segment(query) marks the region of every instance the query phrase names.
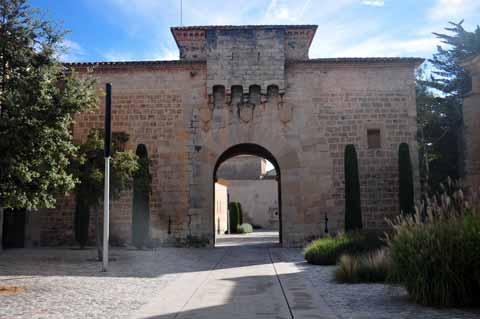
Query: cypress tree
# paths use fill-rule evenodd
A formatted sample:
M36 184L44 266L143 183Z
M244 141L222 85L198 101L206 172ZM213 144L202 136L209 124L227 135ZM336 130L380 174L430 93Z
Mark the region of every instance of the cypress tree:
M149 161L147 149L144 144L140 144L137 146L136 153L138 160L139 168L134 175L133 181L132 230L132 241L133 245L139 248L143 246L148 238L149 228L149 217L150 213L149 208L149 204L151 185L151 176L149 170Z
M236 234L240 219L239 216L239 207L237 202L232 202L228 205L230 205L229 214L230 232Z
M345 185L345 231L350 231L362 228L362 215L361 211L360 188L358 168L357 155L354 145L348 144L345 149L344 163Z
M398 156L399 170L399 194L400 212L403 214L414 214L414 196L413 173L412 166L409 149L409 145L406 143L401 143L399 146Z
M243 224L243 212L242 207L240 202L237 202L238 208L239 218L238 216L239 220L239 225Z

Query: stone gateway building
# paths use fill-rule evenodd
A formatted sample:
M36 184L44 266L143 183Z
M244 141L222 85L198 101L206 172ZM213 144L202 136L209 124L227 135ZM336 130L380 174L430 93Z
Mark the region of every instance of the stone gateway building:
M181 53L179 61L147 61L75 63L66 64L82 76L91 77L97 81L99 94L103 94L106 82L113 84L112 132L123 132L131 136L125 148L135 150L140 143L146 145L150 157L153 182L150 198L149 237L158 242L183 245L190 239L213 246L215 238L214 203L214 186L217 168L227 159L243 154L263 157L273 164L278 175L280 239L283 246L301 246L308 240L323 234L325 215L329 218L328 226L331 231L343 230L344 220L344 176L343 157L346 144L355 144L358 156L364 228L380 229L385 227L384 217L398 215L398 148L400 143L409 143L412 155L417 153L416 135L415 70L424 60L416 58L331 58L309 59L308 53L317 25L268 25L263 26L203 26L170 28ZM74 242L74 197L59 200L57 209L37 212L27 218L27 240L40 245L70 244ZM111 216L111 242L130 243L132 231L132 194L127 191L121 199L112 203ZM78 116L73 127L74 139L84 142L91 129L104 127L103 98L98 110ZM418 181L418 160L415 154L412 159L417 185ZM93 238L94 224L92 215L91 234Z

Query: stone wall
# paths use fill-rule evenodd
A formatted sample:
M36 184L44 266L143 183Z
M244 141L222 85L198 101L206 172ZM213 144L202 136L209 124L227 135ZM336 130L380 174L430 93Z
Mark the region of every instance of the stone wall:
M217 178L228 179L255 180L259 178L266 173L266 160L255 156L244 155L242 156L237 156L221 164L217 171Z
M280 189L279 215L282 244L286 246L301 246L308 240L323 233L325 213L330 218L329 227L333 232L343 230L344 200L343 151L346 144L354 144L358 151L364 225L368 228L381 229L387 227L384 218L398 214L398 145L404 142L410 144L416 184L418 189L418 159L416 155L416 116L414 70L422 60L393 58L289 60L288 56L305 57L312 35L312 27L247 27L242 31L215 29L216 44L203 49L200 44L208 35L192 32L185 39L175 38L182 50L189 47L192 60L201 59L201 54L207 55L204 61L142 62L73 64L81 75L96 78L100 97L107 81L113 84L113 132L125 132L131 136L126 148L133 151L139 143L146 144L151 160L152 183L150 233L153 239L165 244L184 244L190 239L213 246L215 233L214 175L217 167L231 155L249 154L266 158L276 167ZM40 236L43 244L73 243L73 201L68 199L56 209L43 212ZM128 243L131 239L131 192L125 192L121 199L112 203L111 216L111 234L115 241ZM84 141L91 129L103 127L103 96L98 110L77 116L73 131L76 141ZM380 130L380 148L370 149L367 142L367 130ZM271 71L270 59L262 59L271 50L281 55L272 62L284 61ZM262 50L257 65L252 63L256 55L248 53L254 48ZM246 59L226 59L230 51ZM280 37L290 44L283 52L280 46ZM187 27L172 32L188 32ZM211 33L213 27L200 28ZM167 234L170 220L171 234ZM182 49L186 41L192 41Z
M228 180L228 194L229 192L231 202L238 202L241 204L243 213L243 221L266 230L279 230L279 224L278 190L278 182L272 179L242 180L236 179L238 180Z
M381 229L386 226L384 218L393 216L398 213L398 145L404 142L410 145L417 189L418 189L418 163L416 138L416 114L414 72L411 66L399 64L368 64L354 63L334 64L318 61L314 62L294 64L287 68L287 83L289 90L284 98L293 110L293 127L302 128L297 136L297 145L303 166L300 174L302 199L305 222L305 237L318 235L322 227L324 214L328 214L330 230L343 230L344 214L344 149L347 144L355 144L358 155L364 227L372 229ZM379 129L381 136L381 147L377 149L369 149L367 143L367 129Z
M134 152L138 144L146 144L149 154L153 181L150 199L150 221L152 237L167 242L183 241L188 234L188 217L186 213L191 205L189 187L192 169L191 154L194 150L192 137L189 131L193 122L192 110L195 105L205 103L205 63L188 63L180 64L167 62L153 65L119 66L100 65L92 69L78 67L82 75L94 77L97 81L100 100L99 108L92 112L79 115L75 120L73 131L75 141L84 142L92 128L104 128L104 99L103 94L106 82L112 83L112 132L126 132L130 138L125 148ZM74 242L73 224L74 202L72 198L60 199L56 209L41 212L43 217L41 235L41 244L46 245L69 244ZM111 231L112 241L119 243L129 243L131 239L132 199L131 191L127 191L119 200L112 202L111 213ZM90 238L94 241L95 225L92 211ZM172 231L176 236L168 236L168 219L170 218Z
M285 74L284 70L285 62L285 30L276 28L272 29L255 29L247 29L219 30L215 29L207 31L207 47L208 51L207 60L207 88L208 92L213 92L213 87L217 85L221 85L225 87L228 95L231 87L240 85L243 89L243 93L248 93L251 85L258 85L264 89L266 94L266 88L272 84L277 85L282 90L284 90Z
M478 193L480 190L480 127L478 123L480 119L480 55L477 55L464 63L464 66L472 77L472 89L464 99L463 110L465 145L465 161L466 181L471 190Z

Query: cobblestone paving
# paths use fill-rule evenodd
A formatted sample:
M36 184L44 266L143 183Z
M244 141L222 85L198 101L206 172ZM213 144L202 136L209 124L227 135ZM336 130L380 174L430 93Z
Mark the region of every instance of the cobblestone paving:
M100 272L101 264L90 259L96 256L94 250L83 251L64 249L28 249L11 250L0 253L0 285L14 285L26 288L26 293L10 296L0 296L0 319L24 318L130 318L131 313L156 295L159 291L182 273L194 269L198 271L210 269L221 256L221 251L217 250L164 248L154 251L113 250L111 256L117 259L110 263L109 273Z
M37 319L42 318L130 318L139 308L156 298L165 287L175 284L185 273L209 271L220 262L225 255L235 254L235 246L215 249L191 249L163 248L155 251L113 250L112 255L116 260L110 263L111 267L108 273L100 272L101 264L90 259L95 257L95 250L43 249L27 249L11 250L0 253L0 285L12 285L25 287L27 292L12 296L0 296L0 319L25 318ZM435 309L419 306L409 301L404 289L379 284L371 285L362 285L337 284L332 281L334 267L312 266L304 263L300 249L269 248L273 256L279 256L279 263L293 264L302 272L295 274L294 281L304 281L314 286L316 291L341 319L365 318L374 319L386 318L391 319L418 318L433 319L480 319L480 310ZM269 249L261 246L256 248L256 254L268 254ZM232 269L239 268L238 265L229 265ZM236 318L234 312L230 318Z
M295 261L302 264L301 268L305 275L318 290L326 302L341 319L404 319L408 318L431 319L480 319L480 310L439 309L421 306L409 301L406 291L400 287L396 287L380 284L338 284L333 281L335 266L316 266L305 263L299 249L290 249L288 250L282 250L285 260L291 262Z

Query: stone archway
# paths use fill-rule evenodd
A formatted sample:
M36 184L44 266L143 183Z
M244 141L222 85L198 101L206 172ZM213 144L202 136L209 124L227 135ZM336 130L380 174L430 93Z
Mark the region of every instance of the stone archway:
M213 171L213 183L216 183L217 179L217 171L221 164L232 158L236 156L243 155L251 155L263 158L267 160L274 166L276 173L277 186L278 208L279 242L281 246L282 242L282 212L281 179L281 173L280 166L278 162L274 156L270 151L263 147L257 144L251 143L241 143L230 147L223 152L218 158L215 164ZM213 232L214 236L213 241L215 244L215 238L216 230L214 221L213 226ZM215 212L216 211L212 210L213 216L215 216ZM214 198L215 196L215 192L212 192Z
M216 170L220 163L231 157L241 154L266 156L266 160L272 160L276 169L281 172L281 183L279 183L279 193L281 193L278 204L281 208L281 216L279 222L282 226L280 233L282 247L289 247L301 246L304 242L304 210L301 198L301 180L302 170L297 150L290 145L285 139L265 127L258 128L253 134L248 134L248 127L240 127L236 129L237 134L233 134L222 140L212 138L212 134L203 140L194 157L195 165L193 170L194 182L190 185L191 205L189 212L191 218L192 234L210 242L213 247L215 237L214 232L215 228L214 211L214 179Z

